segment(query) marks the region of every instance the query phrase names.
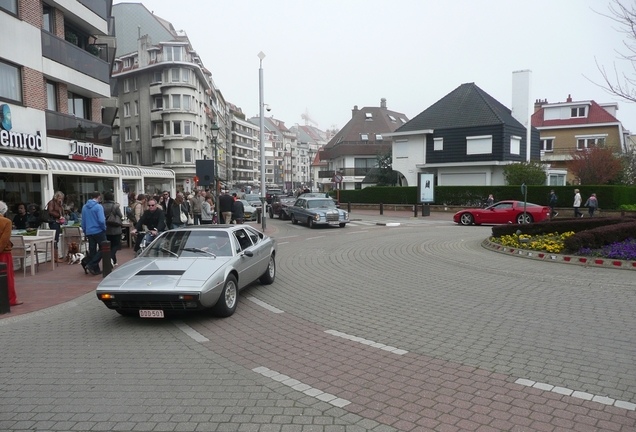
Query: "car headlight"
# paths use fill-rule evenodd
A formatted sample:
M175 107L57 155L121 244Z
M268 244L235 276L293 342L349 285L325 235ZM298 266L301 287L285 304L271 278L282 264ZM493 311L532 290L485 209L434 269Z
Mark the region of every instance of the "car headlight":
M313 219L316 221L319 221L321 217L320 214L316 214Z

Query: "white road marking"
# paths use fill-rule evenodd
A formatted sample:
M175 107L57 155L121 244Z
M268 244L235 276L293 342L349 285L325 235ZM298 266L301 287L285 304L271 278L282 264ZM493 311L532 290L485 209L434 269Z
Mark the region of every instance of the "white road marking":
M247 299L270 311L274 313L284 313L284 311L270 305L254 297L247 297Z
M173 320L173 324L187 335L193 339L198 342L207 342L210 340L204 336L181 321L177 320Z
M319 236L315 237L306 238L306 240L312 240L321 238L325 237L324 234L323 236Z
M334 330L325 330L325 334L326 333L352 341L361 343L365 345L368 345L374 348L378 348L398 355L403 355L409 352L408 351L379 343L355 336L350 335Z
M295 390L300 391L307 395L341 408L350 404L351 402L345 399L339 398L336 396L319 390L290 377L269 369L262 366L252 369L253 371L290 387Z
M527 379L519 378L514 383L535 388L581 399L600 403L632 411L636 411L636 404L630 402L617 400L605 396L595 395L585 392L577 391L563 387L554 386L546 383L537 382Z

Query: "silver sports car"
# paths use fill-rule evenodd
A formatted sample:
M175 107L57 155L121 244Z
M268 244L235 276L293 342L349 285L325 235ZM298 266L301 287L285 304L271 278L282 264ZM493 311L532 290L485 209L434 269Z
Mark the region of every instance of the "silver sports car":
M248 225L213 225L191 226L162 233L138 257L116 269L101 282L96 290L97 296L107 307L127 316L138 316L144 318L163 318L167 312L190 311L211 308L215 315L225 317L232 315L236 309L239 291L256 280L263 284L272 284L276 274L275 258L276 254L276 241Z

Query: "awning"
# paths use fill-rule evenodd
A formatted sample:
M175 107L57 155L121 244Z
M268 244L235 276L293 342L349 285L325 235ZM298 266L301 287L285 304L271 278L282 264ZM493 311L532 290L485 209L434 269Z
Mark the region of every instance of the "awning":
M38 158L34 158L14 156L0 156L0 167L3 171L18 172L32 171L47 172L47 167L43 160Z
M166 170L164 169L162 170L144 167L139 167L140 170L142 175L146 177L169 178L174 178L175 176L174 172L170 170Z
M135 166L117 165L116 165L120 172L123 178L138 178L143 177L139 168Z
M80 162L76 161L66 160L48 159L54 174L67 173L80 173L86 175L96 175L100 176L106 174L118 177L119 173L115 166L97 163Z

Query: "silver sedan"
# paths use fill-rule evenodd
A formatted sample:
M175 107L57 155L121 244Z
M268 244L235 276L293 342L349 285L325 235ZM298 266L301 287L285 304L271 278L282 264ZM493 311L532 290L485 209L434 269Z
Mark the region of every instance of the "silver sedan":
M107 307L123 315L147 318L163 318L167 313L211 309L217 316L228 317L236 311L239 291L257 280L264 284L273 284L276 274L276 241L248 225L204 225L183 228L164 232L147 247L140 256L116 269L101 282L96 290L97 296Z

